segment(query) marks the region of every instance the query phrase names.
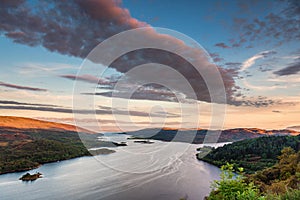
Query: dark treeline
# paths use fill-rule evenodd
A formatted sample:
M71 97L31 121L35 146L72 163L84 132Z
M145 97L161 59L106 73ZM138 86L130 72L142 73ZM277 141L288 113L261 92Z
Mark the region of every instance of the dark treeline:
M246 173L253 173L256 171L261 170L274 165L278 161L278 157L281 153L281 150L285 147L290 147L296 151L299 151L300 147L300 136L269 136L246 140L240 141L225 145L222 147L214 149L204 157L200 156L201 154L201 148L197 158L215 165L220 166L224 165L228 162L234 164L235 168L239 167L243 167Z

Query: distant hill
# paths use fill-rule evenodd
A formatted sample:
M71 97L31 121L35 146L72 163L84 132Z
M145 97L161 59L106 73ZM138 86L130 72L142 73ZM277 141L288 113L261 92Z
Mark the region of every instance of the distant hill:
M58 123L45 121L34 119L22 117L6 116L0 116L0 127L10 128L25 129L47 129L56 130L77 131L88 133L92 133L89 131L73 125Z
M42 164L62 160L83 156L91 156L90 152L86 149L86 145L88 148L97 147L114 147L114 145L110 142L97 141L97 137L101 135L96 133L90 134L90 132L80 128L71 125L49 122L27 118L13 117L0 117L0 174L27 170L35 168ZM105 154L115 152L107 149L102 150L97 150L96 154ZM80 137L84 137L85 147L80 138ZM78 134L77 130L82 131Z
M208 147L200 148L199 154L197 154L197 158L201 160L205 161L218 166L222 166L228 162L236 165L236 167L243 167L247 173L253 173L256 171L261 170L265 168L273 166L277 161L277 157L280 155L281 151L284 147L290 147L296 151L296 152L300 150L300 135L296 136L266 136L258 138L245 140L236 142L229 144L223 146L215 149L214 148L206 155L201 154L206 151Z
M231 142L243 140L252 138L256 138L264 136L283 135L299 135L299 132L292 130L285 130L287 129L279 130L268 130L253 128L238 128L234 129L228 129L221 132L215 131L210 131L210 134L206 134L208 130L204 129L200 130L183 130L161 129L147 129L131 132L126 133L131 135L135 138L152 139L164 141L185 142L191 142L195 144L202 144L205 139L205 143L216 142L214 138L218 138L217 142Z

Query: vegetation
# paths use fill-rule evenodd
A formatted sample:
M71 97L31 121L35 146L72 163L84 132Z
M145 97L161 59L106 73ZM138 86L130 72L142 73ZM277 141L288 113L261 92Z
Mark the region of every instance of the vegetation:
M285 147L290 147L296 151L298 151L300 147L300 136L266 136L264 137L251 139L240 141L225 145L222 147L210 149L207 147L198 150L200 150L199 154L197 154L197 158L199 159L218 166L226 165L227 162L234 164L234 168L243 167L246 173L253 173L260 170L273 166L277 162L277 158L280 154L281 150ZM208 153L206 152L211 151Z
M265 199L268 200L299 200L300 198L300 190L298 189L293 189L295 190L290 190L283 194L276 195L272 194L267 195Z
M299 189L300 183L300 150L297 154L292 148L288 147L282 150L281 153L282 153L279 157L279 162L272 167L259 171L254 174L247 176L247 180L255 183L259 187L261 192L265 193L272 192L270 193L280 194L285 193L289 191L289 189Z
M11 172L23 171L35 168L42 164L57 161L69 159L82 156L90 156L90 153L82 143L77 133L73 131L42 129L23 129L5 128L1 128L0 131L0 153L0 174ZM85 137L90 139L86 141L91 141L88 146L93 147L101 147L107 144L108 146L113 144L102 142L97 142L97 135L86 134L82 133ZM92 152L94 153L101 154L103 150L105 154L113 152L103 149Z
M234 173L235 169L233 164L227 164L222 166L221 179L214 182L212 185L213 190L208 197L205 198L208 200L280 200L300 200L300 150L297 154L292 148L288 147L282 150L279 157L279 162L272 167L265 169L254 174L246 176L242 174L243 168L238 168L239 170L238 174Z
M212 191L207 199L208 200L263 200L264 198L260 196L259 191L260 190L256 188L252 182L250 183L246 183L243 177L239 176L235 177L234 170L234 168L232 164L227 163L227 164L222 166L221 168L222 172L220 178L221 176L221 179L216 181L212 184L213 191ZM240 173L244 170L241 168L239 168L240 172Z

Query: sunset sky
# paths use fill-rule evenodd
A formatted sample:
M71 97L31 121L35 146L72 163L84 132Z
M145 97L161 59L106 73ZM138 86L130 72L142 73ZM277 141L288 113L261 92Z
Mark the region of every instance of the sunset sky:
M168 60L169 54L161 54L155 51L149 53L155 58L149 59L147 53L132 53L129 58L139 60L133 61L124 57L111 66L105 75L105 81L99 75L99 71L80 74L78 71L91 50L104 40L123 31L144 27L153 28L153 32L146 34L146 40L161 39L168 40L170 45L178 45L187 51L196 52L193 46L185 41L178 42L175 36L163 37L154 26L171 29L187 36L197 42L210 55L209 62L219 69L224 82L226 93L226 112L223 128L252 127L270 129L278 129L296 126L300 126L300 2L296 0L256 1L192 1L125 0L121 1L103 0L72 0L65 2L9 0L0 0L0 105L1 115L30 117L67 123L74 123L72 110L74 97L81 99L82 105L79 121L87 124L94 118L98 118L101 131L120 131L115 122L115 118L122 119L130 113L130 122L127 118L117 121L125 127L136 128L164 127L185 128L215 128L211 123L211 105L220 104L209 100L206 95L203 80L196 79L192 71L183 69L184 62L175 57ZM166 64L171 60L172 69L178 69L190 83L196 94L196 102L190 103L188 93L178 87L178 92L184 100L180 104L174 100L174 95L164 88L148 85L139 90L125 108L127 99L112 97L108 94L121 76L135 66L131 65L157 61ZM75 78L85 88L99 92L95 97L88 92L73 93ZM85 98L93 98L96 105L85 105ZM87 111L92 107L97 107L97 114ZM194 122L199 116L200 120L196 127ZM164 72L157 74L164 79ZM182 107L189 112L182 114Z

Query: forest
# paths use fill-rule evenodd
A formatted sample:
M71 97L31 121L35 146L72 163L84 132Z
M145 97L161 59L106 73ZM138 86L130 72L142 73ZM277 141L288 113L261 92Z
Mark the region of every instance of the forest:
M12 172L24 171L36 168L42 164L57 161L65 160L77 157L85 156L89 156L91 155L87 148L93 147L114 146L110 143L95 140L97 139L98 134L90 134L80 133L85 139L86 146L84 146L77 132L62 130L40 129L22 129L0 128L0 174ZM103 149L105 154L114 152L113 150ZM92 152L92 154L100 154L104 152Z
M244 171L249 174L253 173L260 170L270 167L277 163L278 159L277 159L281 152L284 147L291 147L294 151L299 151L300 147L300 135L296 136L267 136L235 142L230 144L227 144L222 147L209 149L211 147L206 147L198 149L199 153L197 154L197 158L204 161L220 167L223 165L226 165L227 162L233 164L234 168L243 167Z

